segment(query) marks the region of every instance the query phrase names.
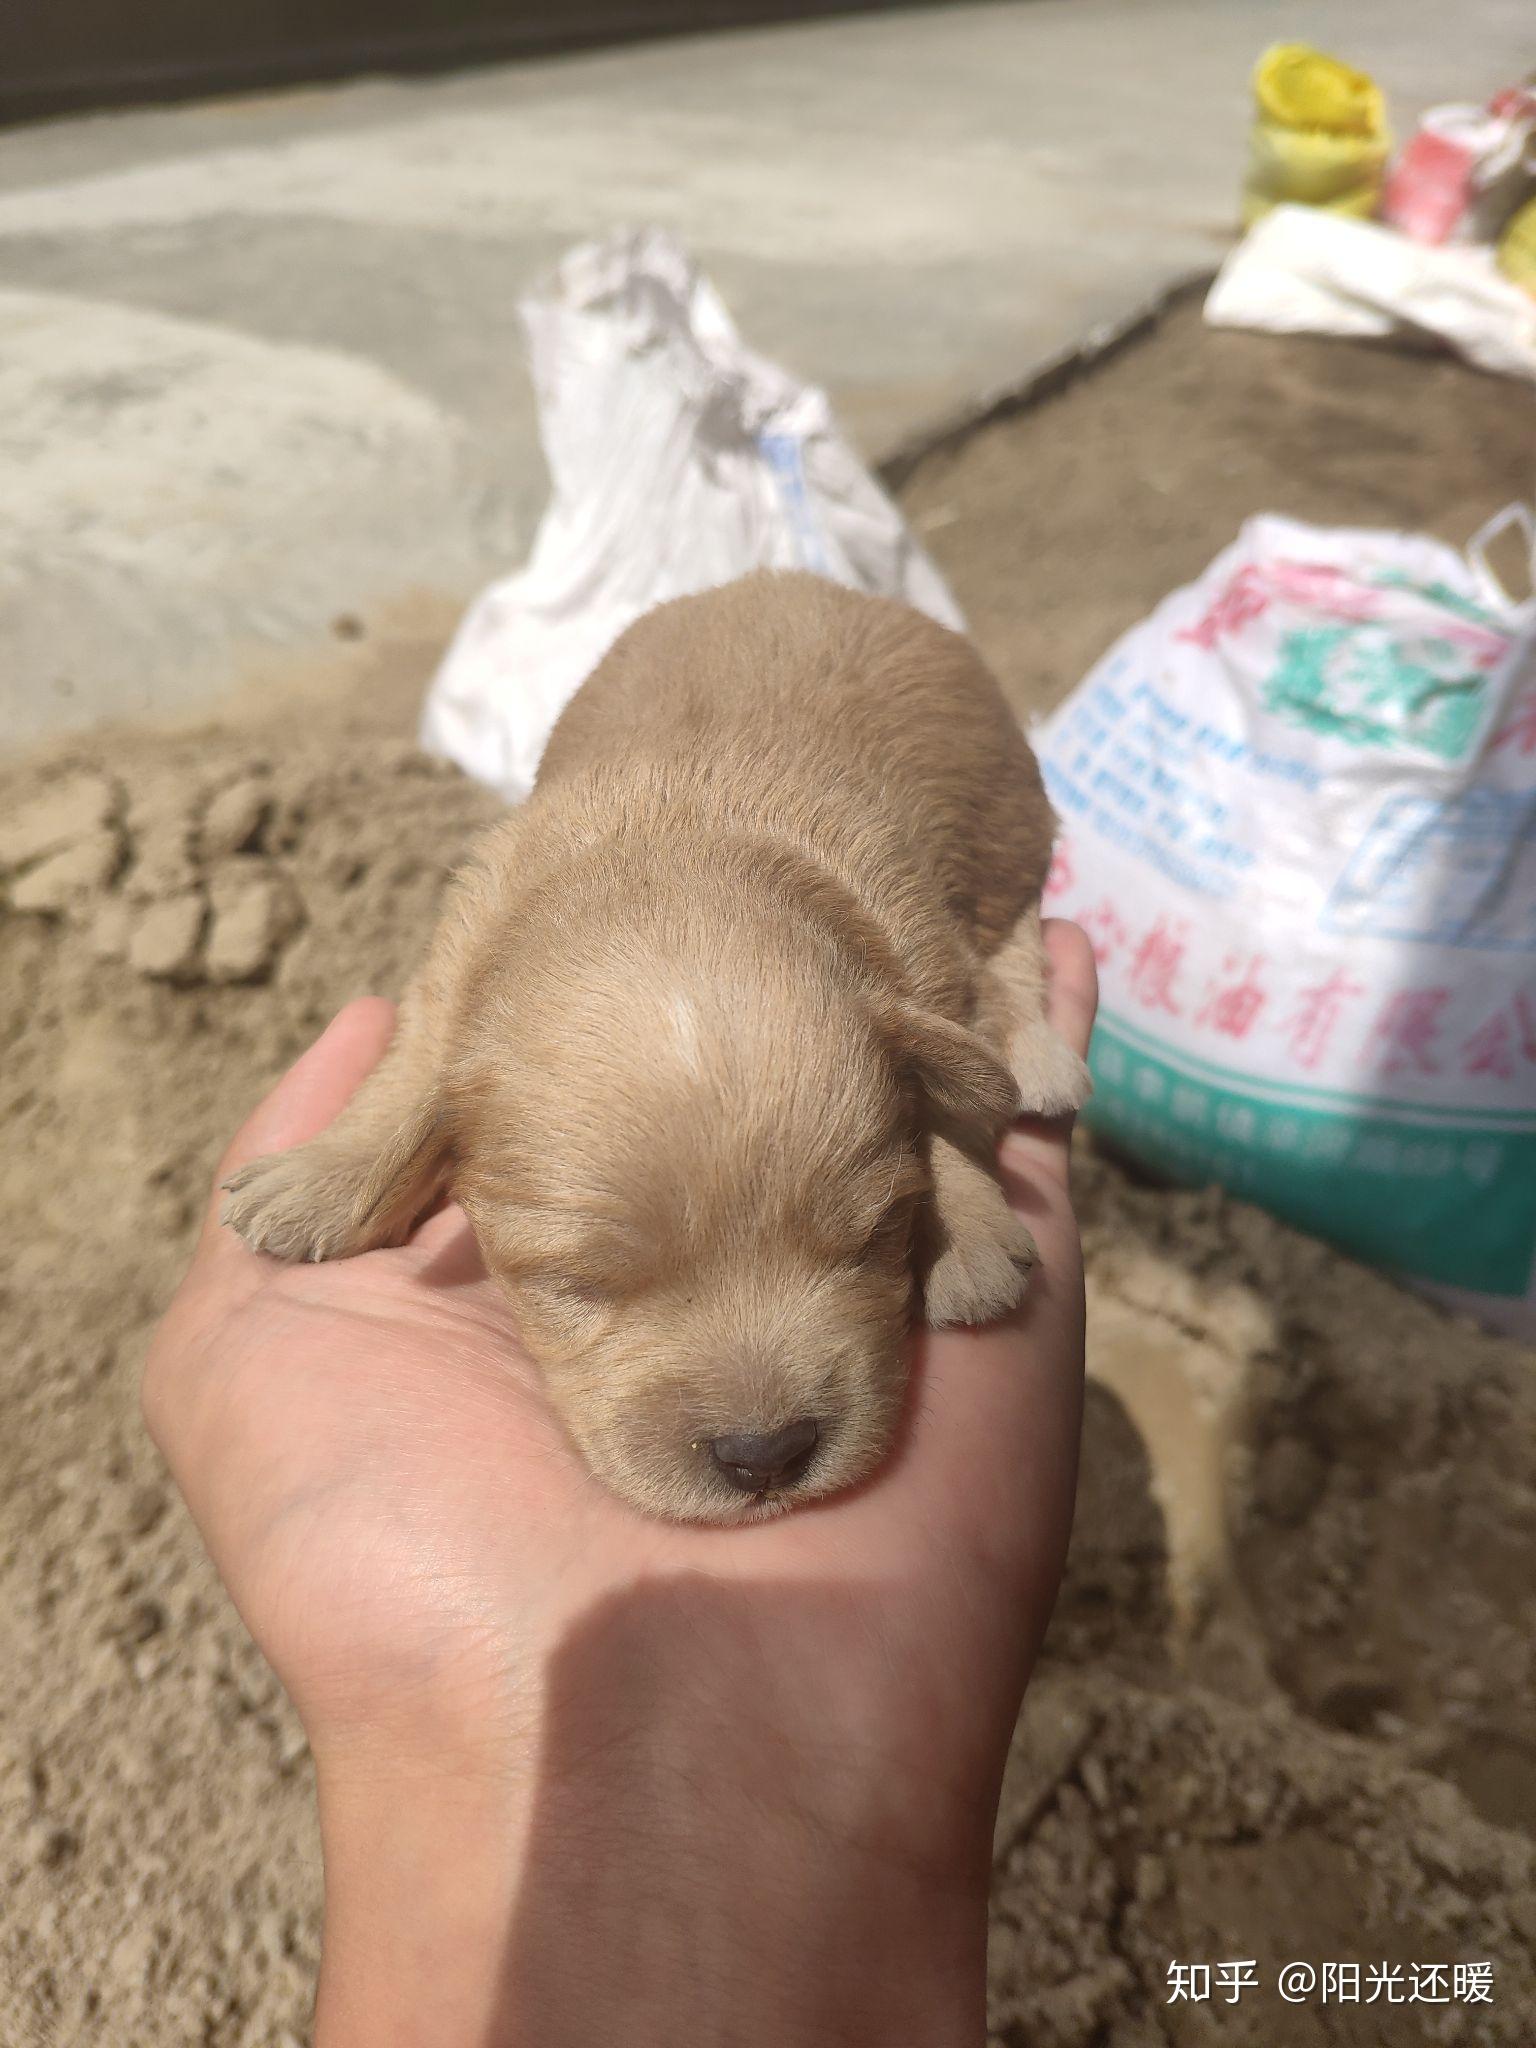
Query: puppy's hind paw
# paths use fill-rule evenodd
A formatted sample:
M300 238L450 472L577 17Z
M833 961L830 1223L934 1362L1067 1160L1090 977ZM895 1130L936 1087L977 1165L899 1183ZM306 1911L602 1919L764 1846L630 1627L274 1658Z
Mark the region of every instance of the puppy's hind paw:
M224 1185L227 1194L220 1220L235 1230L251 1249L289 1262L334 1260L370 1249L383 1240L363 1213L369 1163L331 1151L321 1142L262 1157L241 1168Z

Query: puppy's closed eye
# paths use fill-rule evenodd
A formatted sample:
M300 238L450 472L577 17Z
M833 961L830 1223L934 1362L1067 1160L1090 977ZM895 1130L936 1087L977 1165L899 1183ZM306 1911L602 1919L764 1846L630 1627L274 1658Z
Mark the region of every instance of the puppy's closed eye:
M854 1267L881 1260L904 1248L910 1226L912 1201L927 1191L930 1179L918 1155L904 1148L892 1159L882 1159L851 1186L847 1203L824 1220L823 1233L827 1248L844 1264Z
M572 1211L489 1203L482 1208L471 1193L465 1204L492 1269L528 1287L564 1300L594 1303L623 1299L643 1286L653 1264L635 1233L616 1221Z
M533 1268L521 1272L518 1276L521 1286L535 1295L549 1298L566 1305L596 1307L615 1300L615 1290L595 1277L564 1269L548 1270Z

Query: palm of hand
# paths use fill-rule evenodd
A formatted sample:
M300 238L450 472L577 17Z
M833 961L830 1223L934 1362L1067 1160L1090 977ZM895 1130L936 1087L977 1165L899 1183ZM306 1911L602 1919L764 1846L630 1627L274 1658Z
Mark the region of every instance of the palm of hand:
M299 1708L316 1747L399 1725L494 1749L535 1724L554 1658L593 1617L639 1601L654 1641L658 1612L675 1617L685 1645L710 1614L706 1665L726 1689L739 1656L747 1699L721 1703L729 1713L802 1714L825 1735L854 1700L866 1734L870 1699L883 1700L879 1738L896 1763L920 1762L942 1729L959 1782L995 1773L1061 1570L1074 1480L1081 1355L1081 1279L1061 1136L1017 1137L1015 1196L1042 1249L1042 1269L1019 1316L1007 1325L919 1339L909 1429L890 1465L856 1493L742 1529L680 1527L641 1518L589 1478L546 1407L500 1291L486 1278L466 1224L454 1208L428 1220L408 1246L332 1266L281 1268L250 1254L211 1216L195 1264L156 1338L145 1379L148 1417L238 1608ZM257 1112L222 1167L321 1129L383 1049L391 1017L387 1004L354 1004ZM1073 935L1053 940L1066 1029L1084 1040L1092 1003L1091 963Z

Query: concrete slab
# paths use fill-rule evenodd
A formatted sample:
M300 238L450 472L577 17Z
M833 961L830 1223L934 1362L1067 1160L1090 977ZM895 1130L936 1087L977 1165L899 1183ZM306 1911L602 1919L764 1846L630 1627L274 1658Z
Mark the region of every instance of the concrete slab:
M1451 37L1439 0L1353 0L1346 29L1327 0L1025 0L671 42L408 85L382 83L73 121L0 136L0 281L18 300L0 311L7 379L0 395L0 524L8 584L0 614L0 732L10 738L217 697L246 674L257 649L310 647L338 612L368 616L408 589L460 600L522 552L545 488L513 304L519 288L573 239L651 219L679 230L709 268L754 344L829 387L846 424L873 459L1217 257L1230 229L1242 159L1248 70L1259 47L1278 36L1317 38L1377 71L1403 126L1428 99L1484 91L1530 63L1528 0L1466 0Z
M241 646L313 644L334 629L338 589L375 603L395 597L402 563L429 589L472 582L483 558L465 542L472 491L464 424L425 394L356 356L248 337L229 328L81 298L0 290L0 636L6 672L19 699L10 718L21 731L95 722L148 699L158 708L175 711L199 702Z

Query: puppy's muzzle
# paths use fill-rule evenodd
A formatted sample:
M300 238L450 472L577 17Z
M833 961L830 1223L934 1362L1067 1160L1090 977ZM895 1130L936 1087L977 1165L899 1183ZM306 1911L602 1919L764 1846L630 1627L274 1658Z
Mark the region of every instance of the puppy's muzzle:
M820 1431L816 1419L800 1418L772 1432L724 1434L707 1441L710 1457L720 1475L735 1489L750 1495L790 1488L805 1476L814 1458Z

